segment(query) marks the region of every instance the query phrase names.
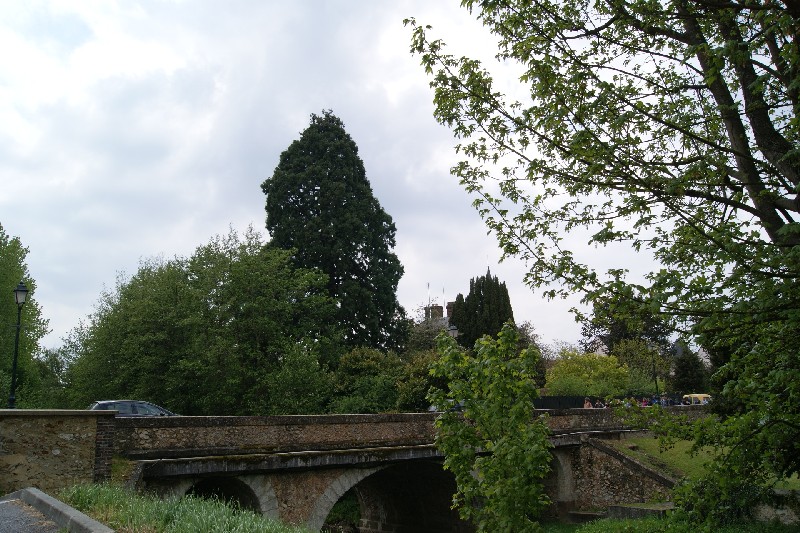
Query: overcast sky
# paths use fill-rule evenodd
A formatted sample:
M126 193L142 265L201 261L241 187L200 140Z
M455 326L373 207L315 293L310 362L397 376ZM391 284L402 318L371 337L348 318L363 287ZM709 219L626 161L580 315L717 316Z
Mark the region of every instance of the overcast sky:
M34 295L51 327L43 345L57 347L63 336L91 313L103 287L112 288L119 273L135 274L141 258L187 256L215 235L252 226L265 234L265 199L259 185L272 174L282 151L308 126L310 114L332 109L357 144L375 195L397 226L397 253L406 271L397 291L401 303L412 314L430 299L441 303L469 290L469 280L490 270L508 285L517 322L531 321L545 342L579 340L579 329L567 309L576 302L549 302L523 285L524 265L515 259L499 264L500 251L449 169L456 159L452 134L433 120L432 93L418 59L409 53L410 30L401 23L406 16L433 27L455 53L492 55L492 37L454 0L382 0L72 1L0 0L0 221L8 235L19 237L29 249L27 265L38 286Z

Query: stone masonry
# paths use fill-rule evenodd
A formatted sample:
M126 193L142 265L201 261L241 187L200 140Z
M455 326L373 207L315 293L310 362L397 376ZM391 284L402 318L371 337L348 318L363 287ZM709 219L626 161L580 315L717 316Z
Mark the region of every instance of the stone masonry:
M424 445L433 443L435 432L434 423L437 413L398 413L370 415L328 415L249 417L136 417L116 419L115 454L134 459L188 457L202 455L256 454L296 451ZM555 435L576 432L619 431L624 425L611 409L563 409L538 412L547 415L547 424ZM703 414L705 406L679 407L681 413L698 416Z
M0 410L0 494L5 494L28 487L35 487L45 492L54 492L77 483L103 481L109 479L114 440L114 413L97 411L40 410Z

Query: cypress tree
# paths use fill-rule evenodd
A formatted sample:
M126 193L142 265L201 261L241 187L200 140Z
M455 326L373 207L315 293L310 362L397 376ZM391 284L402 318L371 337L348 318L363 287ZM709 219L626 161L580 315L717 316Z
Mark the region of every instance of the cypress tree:
M454 303L452 316L449 322L458 328L459 334L457 339L460 344L468 348L473 347L476 340L484 335L496 336L507 321L514 321L510 299L506 285L502 282L487 269L486 275L471 279L469 294L465 297L459 293Z

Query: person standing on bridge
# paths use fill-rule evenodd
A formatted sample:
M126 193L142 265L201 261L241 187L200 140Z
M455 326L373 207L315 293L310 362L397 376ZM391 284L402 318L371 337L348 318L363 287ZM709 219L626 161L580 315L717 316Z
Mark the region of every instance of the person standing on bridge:
M583 408L593 408L592 402L591 401L589 397L586 397L584 403Z

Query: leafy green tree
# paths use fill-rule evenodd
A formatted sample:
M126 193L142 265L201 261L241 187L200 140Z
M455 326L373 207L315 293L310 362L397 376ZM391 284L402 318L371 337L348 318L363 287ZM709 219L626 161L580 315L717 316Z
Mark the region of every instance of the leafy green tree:
M400 378L397 384L398 393L397 404L397 410L401 412L422 412L427 411L430 405L427 396L432 387L442 388L445 384L443 380L435 377L431 374L430 369L438 357L437 351L432 349L403 354L402 359L404 364Z
M404 351L399 354L403 364L397 387L398 393L396 410L403 412L415 412L426 411L430 405L427 399L427 394L432 386L444 387L444 381L432 376L429 369L438 356L436 350L438 336L447 331L444 321L440 318L432 318L421 307L418 311L416 320L410 322L408 339Z
M614 353L618 343L626 341L645 341L648 345L656 347L662 354L667 354L671 348L671 343L669 338L673 331L665 319L660 314L654 314L648 310L640 310L636 316L623 312L619 315L616 309L620 306L618 302L596 301L593 304L593 314L583 322L581 330L583 339L580 343L583 348L588 351L593 351L594 343L601 342L608 352Z
M481 532L526 532L539 530L536 520L549 502L544 490L543 480L549 472L551 460L548 428L543 419L535 416L533 402L537 395L534 372L539 353L534 349L519 351L517 331L511 322L499 332L496 341L487 336L478 340L473 351L466 351L445 333L439 337L440 358L433 364L432 373L447 382L447 388L434 390L429 397L433 405L443 406L461 403L462 411L444 410L436 420L436 445L445 455L444 467L454 474L458 488L453 501L462 518L473 521Z
M326 413L331 400L334 383L333 375L320 363L317 353L305 346L297 345L290 348L288 352L283 356L277 369L267 375L267 384L271 400L268 407L269 415L302 415Z
M31 277L25 261L28 251L19 238L8 235L0 223L0 394L0 406L5 407L10 391L18 308L15 302L13 292L22 280L30 291L20 314L20 329L15 397L17 408L45 407L41 404L40 385L40 374L37 360L40 350L39 340L47 333L48 322L42 318L41 308L35 298L36 281Z
M665 391L664 384L672 369L672 357L643 339L631 340L627 339L616 342L612 353L620 364L628 367L631 383L628 393L639 395L644 393L651 394Z
M298 265L305 268L316 268L327 274L329 294L339 302L337 319L343 330L347 345L352 348L361 346L385 350L402 348L407 330L404 311L396 296L396 289L403 272L402 264L393 252L396 230L391 218L383 209L373 194L355 143L345 130L343 122L328 110L320 116L312 114L310 126L281 154L279 163L272 176L263 182L262 189L266 196L267 227L274 246L295 251L294 256Z
M64 379L66 370L66 361L60 348L43 348L34 360L36 371L35 385L24 391L26 395L26 407L32 407L46 409L63 409L69 407L69 400Z
M284 384L309 379L309 383L325 383L323 371L315 366L337 358L337 332L332 327L336 304L325 293L325 277L318 272L292 267L291 252L267 247L252 230L242 237L232 231L229 235L212 239L207 245L200 246L191 257L144 262L130 279L120 278L114 291L105 291L88 321L71 334L72 356L67 378L73 405L83 407L93 400L124 397L148 399L183 414L251 415L274 414L278 405L287 406L291 402ZM289 411L308 411L324 404L324 400L311 396L306 388L297 388L297 406ZM273 374L279 373L286 381L277 384ZM307 367L301 372L298 359Z
M442 41L429 39L429 29L414 23L412 48L432 77L436 120L454 129L463 159L452 171L476 198L475 203L506 254L522 257L530 267L525 281L550 297L580 293L586 302L618 301L617 316L639 316L643 310L658 313L710 353L725 353L719 404L736 406L719 425L705 427L697 441L720 447L726 488L758 479L779 479L800 472L800 361L797 357L800 301L800 235L798 191L800 184L800 49L797 30L800 11L795 1L708 2L703 0L672 2L565 2L553 0L462 1L498 37L498 61L520 67L523 101L504 96L520 92L498 90L490 72L481 62L448 54ZM604 272L580 259L586 246L626 248L647 253L649 269L629 277L630 262L615 264ZM698 512L697 519L714 521L720 514ZM694 495L700 500L721 492L708 490ZM566 232L586 238L565 240Z
M502 282L487 269L486 275L471 279L469 292L466 297L459 293L454 303L452 315L449 322L458 329L458 341L462 346L471 348L482 335L496 336L507 321L513 321L513 313L507 288L504 282Z
M384 352L369 348L356 348L343 355L335 372L335 392L331 407L332 411L338 413L376 413L396 411L399 395L398 384L403 374L403 361L393 352Z
M538 388L544 387L546 383L546 371L548 367L548 360L545 354L541 341L540 336L536 333L534 325L528 320L517 326L517 331L519 338L519 350L530 349L536 350L541 355L537 358L535 372L535 382Z
M548 395L582 396L607 397L624 395L627 391L630 375L627 366L620 365L616 357L590 353L583 353L573 350L565 350L560 353L559 357L547 371L546 390Z

